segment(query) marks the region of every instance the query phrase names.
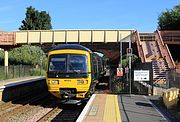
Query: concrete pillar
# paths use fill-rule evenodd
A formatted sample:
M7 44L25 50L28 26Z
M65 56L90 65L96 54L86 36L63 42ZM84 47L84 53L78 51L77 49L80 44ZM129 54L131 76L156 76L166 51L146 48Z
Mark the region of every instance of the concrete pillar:
M8 51L6 50L3 52L5 53L4 57L5 55L4 60L4 66L8 66Z
M4 50L4 55L5 53L4 58L4 65L5 71L4 69L6 78L7 80L8 70L8 51L6 50Z

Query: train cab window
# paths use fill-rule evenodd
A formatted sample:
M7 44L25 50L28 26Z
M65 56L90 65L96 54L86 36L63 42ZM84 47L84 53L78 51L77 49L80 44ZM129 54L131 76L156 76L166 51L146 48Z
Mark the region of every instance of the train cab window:
M87 71L87 57L84 55L79 55L71 54L70 56L69 54L68 67L68 71L71 72L75 72L86 73Z
M62 55L60 56L55 56L57 57L53 56L51 57L50 60L49 67L49 71L56 71L65 72L66 70L66 57Z

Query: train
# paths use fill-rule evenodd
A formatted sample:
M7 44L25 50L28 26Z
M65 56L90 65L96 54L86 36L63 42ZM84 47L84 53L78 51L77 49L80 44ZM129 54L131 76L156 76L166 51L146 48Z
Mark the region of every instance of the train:
M95 87L98 82L99 78L102 77L105 72L104 64L102 56L99 56L97 53L93 52L89 49L79 44L60 44L55 47L49 51L48 56L48 66L47 70L46 81L48 88L48 90L51 94L60 99L82 99L90 97L95 91Z

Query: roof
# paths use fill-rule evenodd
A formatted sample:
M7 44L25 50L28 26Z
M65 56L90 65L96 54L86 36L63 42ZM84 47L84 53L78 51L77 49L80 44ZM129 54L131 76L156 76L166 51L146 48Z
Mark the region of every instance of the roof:
M79 44L60 44L58 45L51 50L51 51L56 50L60 50L69 49L82 50L86 51L90 53L91 53L93 52L89 49Z

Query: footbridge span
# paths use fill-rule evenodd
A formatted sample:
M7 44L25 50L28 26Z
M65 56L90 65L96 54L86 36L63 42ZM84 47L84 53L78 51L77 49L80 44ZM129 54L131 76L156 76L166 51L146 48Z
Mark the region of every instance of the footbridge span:
M124 46L128 47L128 42L132 42L132 35L135 30L131 29L127 30L28 30L24 31L6 32L0 32L0 48L2 48L6 51L5 53L5 57L6 61L5 66L8 66L7 57L8 54L7 51L13 48L26 44L36 45L40 45L44 47L60 44L64 44L73 43L81 44L93 50L94 51L102 52L103 53L112 60L117 63L119 55L119 44L120 40L123 42Z

